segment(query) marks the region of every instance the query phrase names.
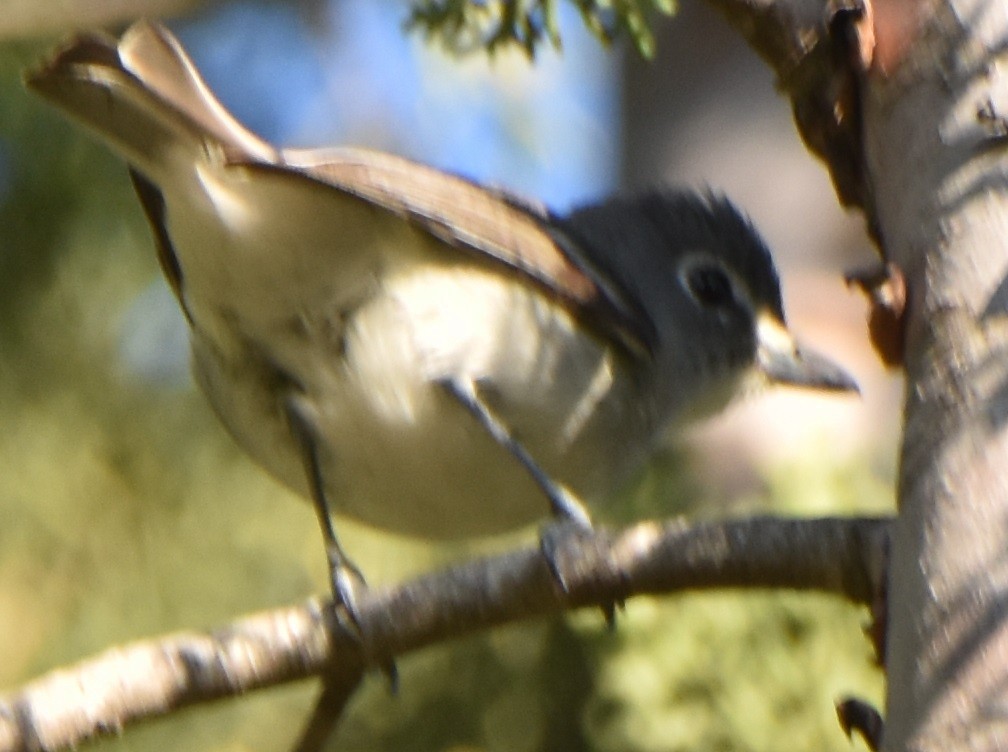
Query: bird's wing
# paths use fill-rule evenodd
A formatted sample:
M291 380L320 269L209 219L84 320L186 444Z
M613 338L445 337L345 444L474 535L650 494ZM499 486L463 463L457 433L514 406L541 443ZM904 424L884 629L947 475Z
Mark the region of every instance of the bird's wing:
M25 75L26 85L96 132L133 166L138 194L154 230L164 270L172 283L173 253L164 223L164 207L158 188L173 178L171 172L205 160L261 178L259 200L274 196L295 199L300 191L330 190L352 201L344 206L349 217L358 215L351 205L360 203L389 213L430 234L449 247L460 249L519 273L632 354L644 356L653 350L653 331L649 318L626 292L593 267L583 248L563 231L547 210L503 192L490 190L465 179L397 157L364 149L308 150L278 150L243 127L215 98L176 39L162 26L141 20L129 28L120 40L95 34L75 38L39 69Z
M648 355L654 347L652 325L648 316L625 291L594 267L579 244L563 231L547 208L506 191L487 188L469 180L394 155L358 148L317 150L286 150L281 153L282 166L262 165L260 169L289 172L359 198L414 224L449 246L469 252L517 272L550 295L573 307L578 315L593 325L602 327L626 349L636 355Z

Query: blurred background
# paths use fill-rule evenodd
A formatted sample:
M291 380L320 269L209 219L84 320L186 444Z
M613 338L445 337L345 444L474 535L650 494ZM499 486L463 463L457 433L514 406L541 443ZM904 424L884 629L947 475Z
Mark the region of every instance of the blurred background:
M866 343L863 302L842 284L841 271L873 259L860 219L839 210L825 170L805 153L768 71L708 7L692 1L673 19L655 19L656 57L645 62L626 44L602 49L569 7L562 17L563 52L542 52L533 65L520 53L455 57L402 30L409 5L388 0L194 2L190 0L98 0L64 3L6 0L0 26L0 692L116 643L178 629L212 627L247 611L292 603L325 589L325 568L312 509L265 476L229 440L188 377L185 325L159 273L147 228L121 163L22 89L19 75L70 29L102 25L115 33L138 15L165 15L222 101L258 134L287 145L361 144L388 150L533 196L561 210L617 191L667 182L723 190L748 210L777 254L791 326L803 337L847 365L862 383L862 399L775 392L741 403L671 446L600 521L615 524L673 514L707 517L771 512L801 515L890 513L901 385L881 369ZM881 702L881 680L861 632L867 613L829 598L789 593L720 593L633 600L611 633L596 612L503 629L403 658L397 698L375 677L356 699L334 745L350 750L850 750L834 719L833 700L850 692ZM315 689L306 683L204 708L131 730L101 749L284 749L295 739ZM390 583L476 552L534 540L534 529L504 540L435 547L342 522L343 540L373 584Z

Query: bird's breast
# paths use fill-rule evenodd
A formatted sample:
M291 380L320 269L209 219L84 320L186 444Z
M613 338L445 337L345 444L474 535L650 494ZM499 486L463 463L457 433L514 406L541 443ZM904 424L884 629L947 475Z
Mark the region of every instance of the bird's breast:
M454 378L472 381L495 414L550 475L591 500L604 496L627 454L608 440L613 421L626 421L626 399L612 351L581 329L568 311L528 285L478 265L435 263L405 266L380 278L372 294L350 310L303 310L296 321L277 321L273 327L242 334L243 343L220 348L193 343L199 381L236 439L265 468L299 492L307 494L302 462L279 407L283 389L293 389L307 409L322 462L327 493L335 510L382 528L429 537L454 537L498 533L546 517L549 507L543 494L517 460L493 440L476 418L443 387ZM241 317L216 323L226 329Z
M169 228L182 266L182 297L194 327L193 346L196 377L229 431L259 464L301 494L309 493L298 446L291 437L282 405L293 392L309 416L332 508L380 527L413 534L442 537L497 533L544 517L549 504L523 468L443 386L451 380L473 381L486 403L550 476L589 498L600 498L631 453L609 441L613 427L626 419L633 403L609 345L589 332L568 308L502 265L441 243L408 223L358 201L338 200L317 188L281 177L245 181L241 172L208 169L191 184L167 191Z

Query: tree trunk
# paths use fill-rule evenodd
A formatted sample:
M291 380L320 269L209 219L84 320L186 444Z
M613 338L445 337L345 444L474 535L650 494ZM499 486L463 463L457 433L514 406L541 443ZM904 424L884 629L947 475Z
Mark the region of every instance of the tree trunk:
M874 317L873 337L890 358L903 356L907 384L896 519L889 566L887 627L885 643L888 696L883 748L889 752L1008 749L1008 478L1008 151L1008 77L1008 5L1002 0L710 0L777 72L781 89L791 99L798 127L810 148L827 162L842 204L861 207L886 262L894 264L906 284L907 304L901 315Z
M1008 196L1005 191L1008 168L1008 82L1004 69L1008 37L1008 13L1002 0L949 0L933 5L892 76L870 75L862 96L867 184L884 253L903 270L908 286L905 351L907 390L896 521L890 569L886 668L889 690L884 750L991 750L1008 748L1008 429L1008 277Z

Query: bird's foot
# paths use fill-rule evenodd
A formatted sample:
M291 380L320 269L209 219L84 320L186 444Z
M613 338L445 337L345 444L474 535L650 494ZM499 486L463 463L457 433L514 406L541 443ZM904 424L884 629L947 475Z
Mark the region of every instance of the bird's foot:
M332 598L332 604L338 627L365 655L369 642L367 631L360 608L360 597L367 591L368 587L361 571L336 547L332 547L327 550ZM389 659L378 666L386 677L393 693L398 691L398 670L394 661Z
M560 590L567 596L576 596L576 591L585 589L586 584L598 580L591 571L596 569L603 554L603 541L586 516L561 519L544 527L540 534L540 550ZM623 601L615 599L604 603L600 607L609 629L615 629L616 610L623 605Z

